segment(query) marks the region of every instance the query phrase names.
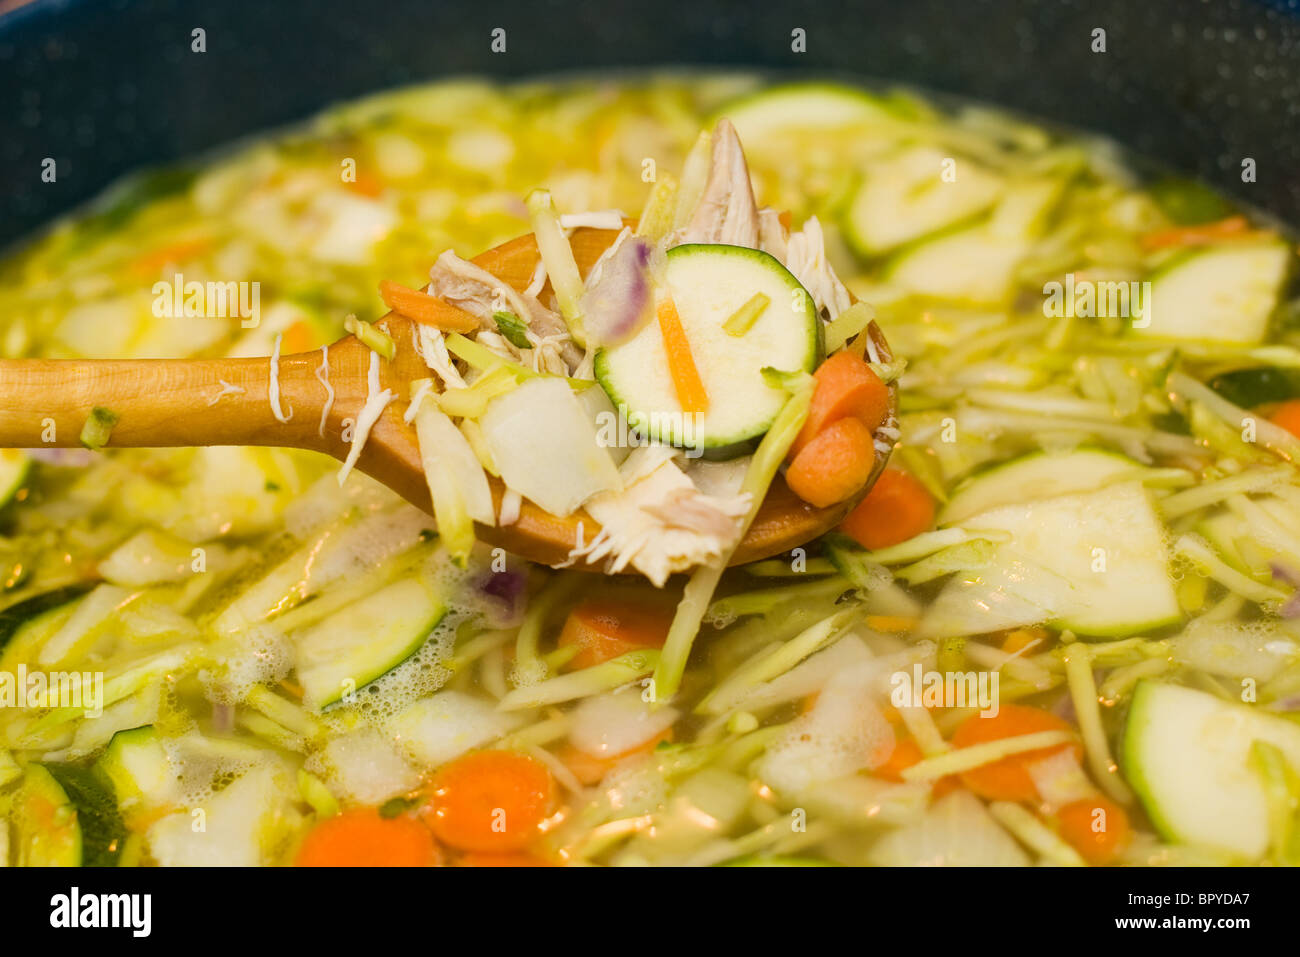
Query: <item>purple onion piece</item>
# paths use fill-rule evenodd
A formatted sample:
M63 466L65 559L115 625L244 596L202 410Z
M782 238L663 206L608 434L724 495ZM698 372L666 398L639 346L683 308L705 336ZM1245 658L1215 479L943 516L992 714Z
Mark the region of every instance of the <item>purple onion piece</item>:
M527 586L527 575L522 569L508 569L502 572L492 572L482 578L478 583L478 588L481 593L492 600L491 605L493 610L490 616L494 627L511 627L520 623L523 616Z
M584 294L582 307L584 327L589 340L602 345L616 345L633 337L651 317L653 301L652 265L656 247L643 237L631 236L624 240L602 267L597 282Z

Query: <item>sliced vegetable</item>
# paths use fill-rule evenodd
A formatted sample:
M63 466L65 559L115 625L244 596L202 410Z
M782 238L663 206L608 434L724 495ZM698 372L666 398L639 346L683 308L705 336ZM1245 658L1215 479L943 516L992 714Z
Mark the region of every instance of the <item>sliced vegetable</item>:
M621 477L608 450L600 446L596 427L563 379L548 376L527 381L514 390L493 400L479 421L492 460L506 485L554 515L569 515L595 493L621 488Z
M375 808L354 808L323 820L310 831L297 853L293 864L300 867L419 867L436 866L439 862L439 854L429 829L413 818L405 815L385 817Z
M1073 802L1060 808L1056 814L1061 835L1089 864L1103 865L1112 863L1132 838L1132 829L1127 815L1121 806L1106 798L1094 797Z
M766 293L758 292L748 300L723 323L723 329L730 335L739 337L747 333L764 311L771 303L771 299Z
M919 632L935 637L989 632L1013 627L1049 623L1084 635L1121 636L1156 629L1179 621L1183 617L1170 578L1164 529L1141 482L1122 482L1097 491L996 508L971 516L964 524L972 529L1009 532L1013 540L999 544L991 560L980 568L954 576L926 610Z
M350 315L345 318L344 325L345 330L353 335L363 344L374 352L391 361L396 356L396 345L392 338L383 331L371 323L361 321L354 315Z
M817 507L827 507L849 499L864 487L874 468L875 462L874 436L858 418L841 418L827 426L799 451L787 469L785 477L788 485L803 500Z
M840 530L868 550L877 550L900 544L928 530L934 525L935 503L927 489L909 473L899 469L886 468L880 474L871 490L840 524Z
M768 429L785 400L785 392L762 379L763 367L811 373L818 359L820 323L812 297L776 259L758 250L726 245L685 244L668 251L667 285L678 321L661 309L659 325L649 325L626 343L596 352L595 375L616 406L626 407L629 424L648 437L672 444L721 448L754 438ZM743 337L730 336L723 327L727 319L760 291L772 301Z
M489 750L469 754L439 769L431 783L428 803L421 813L440 842L464 851L496 853L518 851L535 841L555 799L555 786L550 770L536 759L518 752Z
M95 765L95 772L111 784L118 803L124 810L138 805L156 806L165 802L172 794L175 777L165 750L154 727L143 726L116 732Z
M523 349L533 348L527 334L528 326L519 317L509 312L499 311L493 313L493 318L499 331L506 340L518 348Z
M487 476L465 435L430 401L421 401L415 415L417 439L439 531L451 555L463 565L475 542L473 522L491 526L495 524L495 512Z
M379 286L381 298L389 309L413 321L439 329L445 332L470 333L478 329L480 322L477 316L453 306L438 298L420 290L413 289L389 280L382 280Z
M850 201L846 215L846 235L863 256L875 256L929 234L938 232L987 210L996 202L1003 189L1002 179L973 160L955 159L932 147L915 145L868 168L862 183Z
M848 417L857 418L873 435L884 422L889 412L890 394L886 385L864 360L846 351L832 355L818 367L814 374L816 384L808 418L790 451L796 455L833 422Z
M986 226L981 225L923 240L903 249L887 262L883 276L915 293L977 305L997 305L1007 302L1013 292L1016 267L1028 249L1025 240L994 235Z
M633 596L629 593L606 598L598 597L585 599L572 610L566 620L558 640L558 647L576 646L579 650L569 663L571 669L584 669L639 649L662 648L672 621L673 607L656 595Z
M785 137L796 131L824 131L869 124L894 117L880 99L866 92L837 85L817 83L799 83L772 87L732 102L721 113L731 120L742 140L749 146L759 148L764 141L774 137Z
M1234 215L1218 221L1186 225L1147 234L1142 237L1142 246L1149 250L1154 250L1172 247L1206 245L1218 243L1223 240L1239 236L1249 230L1249 222L1244 216Z
M114 866L121 853L126 831L112 794L90 770L69 765L52 764L27 766L16 802L17 852L20 866Z
M563 318L574 341L580 346L586 347L586 340L581 309L584 286L569 242L562 229L549 190L535 190L528 195L526 202L538 248Z
M0 508L10 502L26 482L30 472L31 461L24 451L12 449L2 449L0 453Z
M1214 245L1177 257L1153 276L1148 306L1149 323L1134 328L1141 335L1169 339L1250 344L1260 342L1267 333L1271 317L1277 306L1281 286L1290 268L1292 255L1289 245L1279 238L1271 237Z
M960 775L963 784L976 794L992 800L1031 801L1038 797L1036 785L1028 769L1029 765L1072 747L1077 757L1082 755L1082 749L1077 744L1017 753L997 761L964 771ZM1067 732L1071 730L1069 723L1054 715L1037 708L1014 704L1002 704L995 715L975 715L965 720L953 735L952 744L959 749L1015 737L1052 731Z
M1144 679L1136 686L1120 744L1119 757L1125 773L1159 832L1172 841L1222 850L1249 860L1258 860L1270 846L1265 782L1250 763L1252 744L1260 740L1278 749L1293 772L1300 769L1300 725L1192 688Z
M80 433L80 441L83 446L93 451L101 449L108 444L113 429L118 424L119 418L118 414L108 409L98 406L93 408Z
M1146 469L1137 462L1121 454L1095 448L1081 448L1063 452L1034 452L997 465L967 478L952 492L938 519L940 525L958 524L981 512L994 508L1093 490L1123 477L1133 478L1141 475Z
M365 597L322 621L306 628L295 635L297 674L307 702L318 709L324 709L394 669L420 648L446 612L446 607L433 586L415 578L406 578Z
M626 341L636 335L650 320L654 312L653 274L662 272L663 253L650 240L638 235L626 235L600 264L598 279L585 291L581 304L588 349L599 345L612 346Z

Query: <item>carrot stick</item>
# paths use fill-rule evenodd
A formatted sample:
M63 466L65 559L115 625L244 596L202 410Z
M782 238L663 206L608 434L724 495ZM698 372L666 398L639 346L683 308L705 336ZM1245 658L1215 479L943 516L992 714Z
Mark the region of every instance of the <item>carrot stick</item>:
M1132 830L1126 813L1121 807L1106 798L1098 796L1073 802L1059 809L1057 815L1061 836L1091 864L1100 865L1111 863L1131 838Z
M803 500L817 507L827 507L848 499L866 483L874 466L875 451L872 433L857 418L844 418L832 423L803 448L786 470L786 484Z
M1063 744L1055 747L1014 754L995 762L962 772L960 776L963 784L977 795L993 800L1030 801L1038 799L1037 788L1028 769L1030 765L1066 748L1073 748L1078 755L1083 754L1079 744ZM1066 721L1041 709L1022 705L1004 704L994 716L974 715L961 724L953 736L952 745L962 748L1007 738L1047 731L1068 731L1072 729Z
M320 822L308 835L296 855L295 865L305 867L405 867L434 866L440 862L437 848L427 828L415 819L402 815L385 819L374 807L349 810Z
M888 547L906 541L930 528L935 519L935 503L923 485L910 474L899 469L887 468L881 473L872 489L840 525L840 530L866 548L872 550Z
M524 753L501 750L489 750L470 753L444 766L434 775L428 803L422 811L422 815L436 837L444 844L466 851L496 853L518 851L535 840L554 800L555 787L549 768Z
M670 371L678 399L684 411L694 414L701 414L707 410L709 401L676 307L671 299L665 298L659 301L656 311Z
M131 263L131 270L137 274L152 274L168 264L177 264L205 252L212 244L212 239L205 237L195 239L183 240L168 244L145 253Z
M814 373L816 383L809 415L791 450L791 458L799 452L831 423L845 417L856 417L873 433L884 421L888 413L890 397L888 388L864 360L851 353L839 352L827 359Z
M1179 246L1190 246L1211 244L1226 238L1238 237L1250 231L1247 219L1243 216L1238 215L1214 222L1173 228L1149 233L1141 237L1141 244L1145 249L1153 250Z
M382 280L378 286L382 300L389 309L415 322L435 327L446 332L468 333L477 329L480 324L478 317L447 303L436 297L389 280Z

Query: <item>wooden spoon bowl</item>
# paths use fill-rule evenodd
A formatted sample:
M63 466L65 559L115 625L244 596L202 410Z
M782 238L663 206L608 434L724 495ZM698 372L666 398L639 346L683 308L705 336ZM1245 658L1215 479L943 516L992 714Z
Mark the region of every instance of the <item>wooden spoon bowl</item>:
M314 450L343 461L351 448L342 438L347 419L354 423L366 401L371 350L350 335L323 349L279 357L277 377L284 422L275 416L270 400L272 366L269 358L98 360L0 360L0 448L75 447L92 408L105 407L120 417L107 444L112 447L271 446ZM423 510L431 512L431 502L413 427L404 421L410 381L432 375L414 347L415 324L394 312L380 320L398 348L394 360L381 362L380 384L397 395L374 425L356 466ZM853 500L820 509L801 501L778 476L730 563L740 564L783 553L832 529L874 483L889 457L879 453L871 479ZM553 515L524 500L517 522L505 527L477 526L479 539L530 560L552 565L565 561L578 540L578 524L583 523L583 540L591 541L600 526L582 511L563 517ZM532 234L499 245L475 258L475 263L521 292L531 283L539 256ZM585 274L618 234L614 230L578 228L570 239L580 270ZM892 354L874 322L868 330L879 354L887 360ZM318 374L326 357L335 400L327 407L327 393ZM497 508L506 489L498 480L491 481ZM891 384L890 419L896 413L897 389Z

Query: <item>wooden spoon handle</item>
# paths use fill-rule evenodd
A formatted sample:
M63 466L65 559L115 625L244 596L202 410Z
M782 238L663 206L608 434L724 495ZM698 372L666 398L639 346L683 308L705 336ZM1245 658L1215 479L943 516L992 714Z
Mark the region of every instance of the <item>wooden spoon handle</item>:
M326 444L318 432L325 391L309 365L320 360L320 352L282 358L279 364L282 410L289 420L283 423L274 416L269 398L270 360L266 358L194 360L0 360L0 448L76 447L83 425L94 407L103 407L119 415L108 444L119 447L168 447L221 445L258 445L320 448Z

